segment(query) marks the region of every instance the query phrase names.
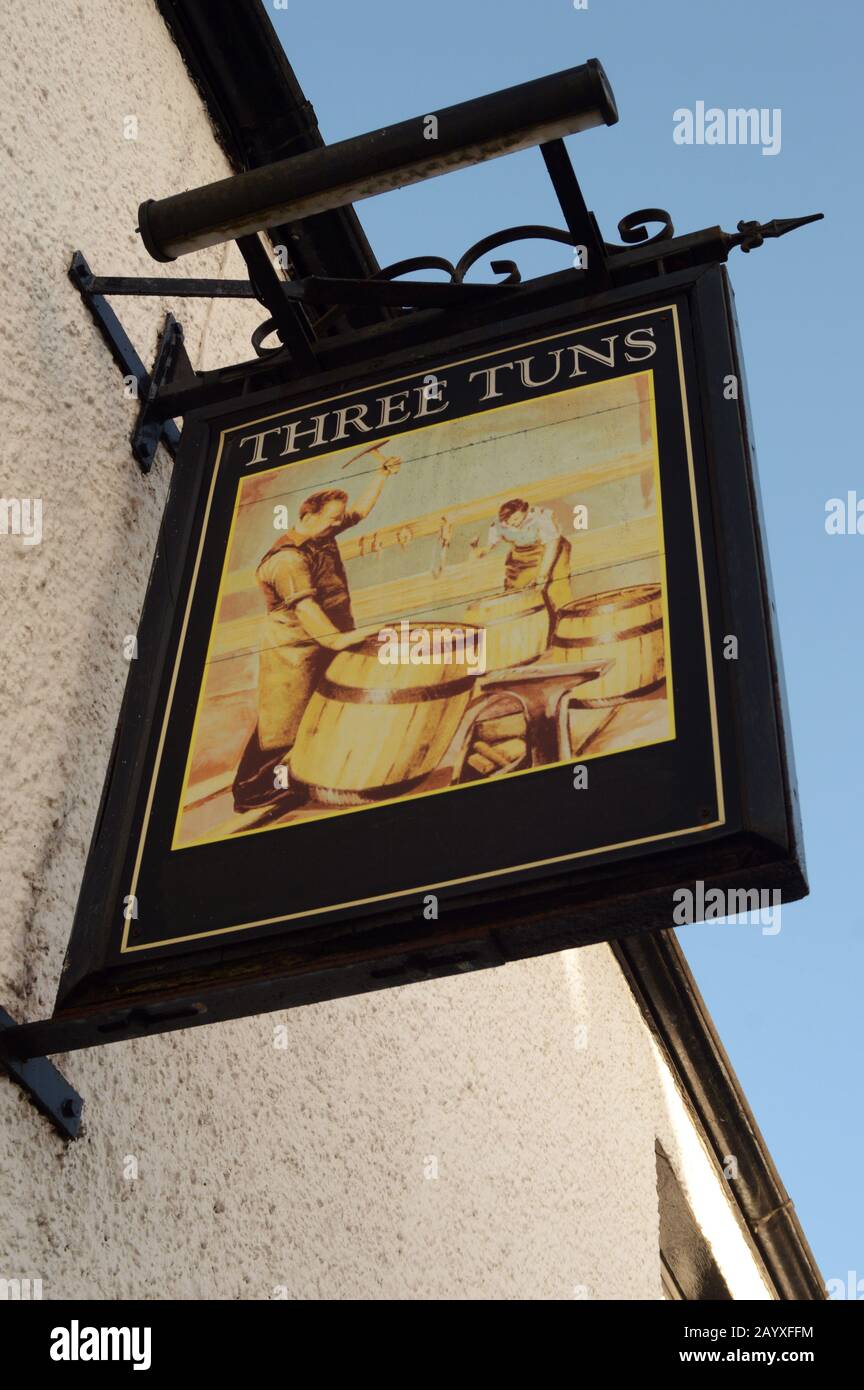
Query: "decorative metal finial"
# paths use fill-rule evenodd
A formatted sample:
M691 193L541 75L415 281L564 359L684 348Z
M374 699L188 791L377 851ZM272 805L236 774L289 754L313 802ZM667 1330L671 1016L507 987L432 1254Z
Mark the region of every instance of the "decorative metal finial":
M780 237L795 229L822 219L824 214L818 213L802 217L789 219L774 219L764 224L753 221L739 221L737 226L740 236L732 236L732 245L740 245L743 252L747 253L762 245L765 239Z

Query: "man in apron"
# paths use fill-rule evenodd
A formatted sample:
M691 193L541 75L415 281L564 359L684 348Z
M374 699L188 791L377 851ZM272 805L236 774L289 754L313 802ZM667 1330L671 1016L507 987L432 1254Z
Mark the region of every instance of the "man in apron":
M472 545L476 556L481 559L502 542L509 547L505 561L504 592L512 592L531 587L543 589L550 607L556 611L572 598L570 579L571 544L563 535L549 510L531 506L521 498L513 498L502 504L497 517L490 526L486 546Z
M278 806L281 811L306 798L288 783L287 762L305 707L333 653L361 637L355 631L348 582L336 537L368 516L389 476L399 470L399 458L384 458L369 487L353 509L348 508L348 495L340 488L325 489L307 498L301 505L297 525L283 534L263 557L255 574L267 606L266 629L259 655L259 693L258 722L244 750L233 783L234 810L239 813Z

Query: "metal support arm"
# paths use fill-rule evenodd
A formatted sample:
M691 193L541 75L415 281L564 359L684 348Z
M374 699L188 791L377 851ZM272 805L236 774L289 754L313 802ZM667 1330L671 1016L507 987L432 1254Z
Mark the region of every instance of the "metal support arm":
M192 370L182 346L182 327L169 313L166 317L152 374L148 372L116 314L105 298L106 289L92 274L86 260L80 251L75 251L69 270L69 278L81 294L84 302L123 376L134 380L139 406L138 416L131 437L132 452L144 473L150 472L158 443L163 442L174 457L179 446L180 432L172 420L157 420L149 409L164 380L177 378L177 366L184 365L190 378Z
M14 1050L3 1047L4 1035L20 1027L4 1009L0 1008L0 1068L4 1069L11 1080L21 1087L40 1111L51 1121L64 1138L75 1139L79 1133L84 1101L57 1069L46 1057L24 1058L16 1055Z

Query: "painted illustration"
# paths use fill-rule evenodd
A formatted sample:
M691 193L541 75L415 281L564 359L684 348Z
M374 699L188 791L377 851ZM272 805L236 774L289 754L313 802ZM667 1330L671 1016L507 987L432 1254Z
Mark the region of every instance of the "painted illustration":
M401 798L462 791L492 779L529 775L553 764L578 763L674 738L663 534L652 373L645 371L458 418L262 471L240 481L176 824L174 849L289 826L311 818L356 811Z

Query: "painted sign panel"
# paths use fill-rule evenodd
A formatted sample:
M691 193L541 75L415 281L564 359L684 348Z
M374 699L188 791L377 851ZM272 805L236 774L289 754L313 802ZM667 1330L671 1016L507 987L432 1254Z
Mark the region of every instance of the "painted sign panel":
M229 540L196 712L173 849L305 823L309 819L472 786L489 777L511 777L674 738L661 495L652 372L644 371L558 391L476 415L437 419L399 436L283 463L239 478Z
M245 956L352 935L354 957L364 931L397 928L401 945L450 939L471 921L524 922L546 901L615 901L625 864L656 893L658 853L693 846L705 862L745 830L732 715L737 695L722 666L731 611L726 603L694 338L685 295L640 306L617 305L581 321L563 312L477 340L447 344L363 379L306 384L304 392L186 422L184 498L174 497L165 519L185 518L171 550L170 623L149 596L141 629L154 633L151 677L121 811L116 767L102 809L100 889L92 893L100 836L91 857L90 921L98 917L103 971L160 960L193 969L196 953L240 947ZM124 824L114 832L103 824L111 798ZM748 464L738 431L736 467L746 481Z

